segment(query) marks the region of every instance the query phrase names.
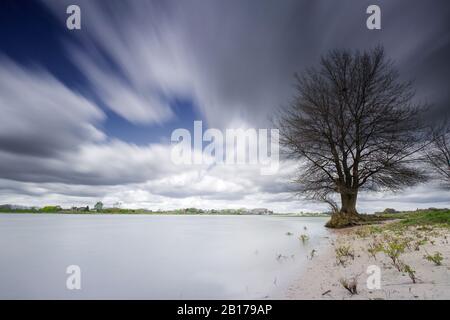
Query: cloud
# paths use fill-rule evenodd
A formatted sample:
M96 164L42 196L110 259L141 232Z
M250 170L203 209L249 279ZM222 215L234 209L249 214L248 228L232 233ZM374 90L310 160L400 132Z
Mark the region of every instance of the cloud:
M436 110L444 110L444 101L449 102L445 89L437 92L432 88L444 86L449 74L441 67L450 52L446 23L450 5L443 1L437 1L432 7L420 1L380 1L382 12L382 31L368 31L365 24L368 1L298 1L294 0L274 1L212 1L135 1L124 4L118 1L90 1L76 1L82 9L82 30L76 33L81 40L82 49L69 46L75 62L91 82L106 105L129 121L146 123L163 122L172 116L172 112L163 97L180 96L191 98L210 125L222 128L243 122L258 126L268 126L274 109L289 102L294 93L293 74L318 63L320 56L331 49L344 47L358 49L370 48L382 43L391 57L395 60L405 78L417 80L419 97L436 103ZM72 0L61 1L43 0L59 19L65 19L64 9Z
M63 150L70 150L87 141L100 141L105 138L104 134L95 128L95 123L104 119L103 112L89 101L79 94L71 90L58 80L42 69L27 69L0 55L0 151L16 153L29 156L48 156Z
M189 79L185 77L188 73L178 61L185 53L184 48L179 48L179 40L172 37L171 30L166 27L163 20L157 14L153 14L155 5L150 2L133 2L125 6L119 2L111 2L79 1L78 3L82 9L82 30L75 32L74 36L79 40L81 46L74 45L70 40L66 42L68 52L74 63L89 81L92 91L106 106L125 119L136 124L162 124L174 116L169 104L170 97L184 94ZM53 11L58 19L64 20L66 16L62 13L71 1L45 1Z
M139 146L114 139L109 139L95 126L106 119L99 107L67 87L47 72L40 68L26 68L6 58L0 58L0 104L2 112L0 134L1 147L0 152L0 177L3 179L0 188L4 193L19 193L30 196L43 197L53 194L64 196L74 195L80 197L104 196L118 186L125 188L142 190L145 194L173 198L203 197L210 199L222 199L235 200L259 192L278 192L279 189L271 187L274 181L281 183L281 176L276 178L260 176L260 166L243 166L175 165L171 160L171 146L167 144L154 144L146 146Z

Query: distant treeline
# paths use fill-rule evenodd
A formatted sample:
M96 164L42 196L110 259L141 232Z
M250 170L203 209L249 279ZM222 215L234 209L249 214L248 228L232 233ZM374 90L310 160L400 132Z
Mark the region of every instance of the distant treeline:
M265 208L253 209L247 209L243 208L239 209L210 209L186 208L170 210L160 210L138 209L117 208L117 207L106 208L97 204L92 209L89 206L81 207L63 208L59 205L39 207L26 207L10 205L0 205L0 212L7 213L45 213L90 214L153 214L196 215L273 215L273 212ZM284 215L311 216L328 216L330 213L301 213L287 213Z
M220 214L224 215L243 214L249 213L252 211L241 209L206 210L194 208L187 208L171 210L160 210L138 209L116 208L117 207L105 208L90 208L89 206L83 207L62 208L61 206L57 205L53 206L35 207L25 207L9 205L0 205L0 212L9 213L68 213L93 214L97 213L118 214ZM272 214L268 210L266 214Z

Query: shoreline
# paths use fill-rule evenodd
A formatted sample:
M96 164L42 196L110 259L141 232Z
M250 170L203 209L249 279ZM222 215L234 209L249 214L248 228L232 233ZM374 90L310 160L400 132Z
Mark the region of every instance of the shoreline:
M328 245L318 249L317 254L313 259L309 260L306 267L296 280L285 292L283 299L306 300L343 300L347 299L356 300L382 300L386 299L399 300L405 300L450 299L450 247L449 243L450 235L450 230L443 228L433 228L433 231L424 231L424 237L429 237L429 242L420 246L418 250L411 248L400 255L400 259L414 270L417 278L416 283L412 281L406 272L397 270L393 265L391 260L382 252L375 253L375 259L367 250L373 242L378 240L379 235L359 236L363 227L353 227L348 229L338 230L331 230ZM366 283L369 275L366 268L372 265L378 266L381 271L381 288L369 290ZM344 265L338 262L335 249L343 246L350 247L353 252L354 259L348 257ZM340 282L341 278L350 281L356 279L357 294L350 294ZM438 252L443 255L442 265L438 265L425 259L423 255L432 254ZM413 239L420 231L420 227L411 227L404 230L404 236Z

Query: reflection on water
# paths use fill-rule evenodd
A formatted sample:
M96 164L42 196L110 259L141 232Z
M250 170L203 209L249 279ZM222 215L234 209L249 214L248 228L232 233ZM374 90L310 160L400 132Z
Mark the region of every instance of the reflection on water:
M271 297L287 286L298 273L311 250L318 247L328 233L323 226L327 219L265 216L160 216L138 215L56 215L0 214L0 298L58 298L67 299L92 298L117 299L238 299ZM81 290L66 290L66 268L70 265L78 265L81 269ZM310 239L305 246L297 237L304 232Z

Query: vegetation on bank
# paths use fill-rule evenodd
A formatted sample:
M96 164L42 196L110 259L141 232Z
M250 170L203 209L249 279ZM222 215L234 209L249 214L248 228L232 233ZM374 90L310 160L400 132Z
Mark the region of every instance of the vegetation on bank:
M260 212L244 209L227 209L215 210L217 209L206 210L194 208L187 208L171 210L150 210L146 209L108 208L104 208L97 203L92 210L89 206L81 207L63 208L57 205L40 207L28 207L30 208L6 205L0 205L0 213L36 213L89 214L153 214L176 215L268 215L287 216L310 217L329 217L331 213L312 213L306 212L278 214L270 211ZM395 212L390 211L394 209L388 209L383 212L374 214L362 214L359 224L365 226L355 231L359 235L368 235L381 232L386 229L398 229L409 226L418 226L437 225L450 228L450 209L442 209L431 208L427 209L419 209L415 211ZM385 225L380 224L388 220L399 220Z
M168 214L166 215L175 214L199 214L197 215L206 214L236 215L244 213L237 210L205 210L193 208L170 210L159 210L137 209L115 208L89 209L89 207L75 208L62 208L59 206L44 206L46 207L39 208L35 207L31 208L0 208L0 213L48 213L71 214Z
M355 230L355 235L362 238L366 238L377 234L390 233L400 236L408 229L414 229L418 231L428 232L433 236L433 230L436 229L443 228L450 229L450 209L442 209L430 208L428 209L419 209L415 211L409 211L392 214L380 213L382 214L375 214L372 219L367 219L367 224ZM390 220L394 220L390 222L382 224L383 220L385 222Z
M450 228L450 209L437 209L431 208L426 210L421 210L391 214L382 214L382 217L389 219L400 219L400 221L390 227L397 226L423 226L436 225L444 227Z
M243 208L239 209L213 209L209 210L194 208L186 208L169 210L132 209L115 207L105 208L101 202L97 202L92 209L88 206L82 207L63 208L58 205L39 207L24 207L9 205L0 205L0 213L32 213L37 214L41 213L76 214L125 214L168 215L267 215L288 216L311 217L329 217L329 213L307 213L303 212L297 213L287 213L283 214L275 213L265 208L253 209L247 209Z
M420 277L417 273L415 265L406 263L408 256L415 252L422 252L423 261L429 263L430 267L437 267L442 266L445 258L442 253L436 250L437 245L448 245L448 234L450 227L450 209L439 209L431 208L429 209L412 211L408 212L384 213L379 213L374 215L373 224L364 225L357 228L350 234L353 239L359 238L365 240L366 246L361 248L361 254L367 254L369 258L377 261L384 258L387 263L381 263L384 267L398 271L402 275L407 276L413 285L421 281ZM335 247L336 263L344 268L355 259L355 251L359 248L353 248L351 241L345 243ZM349 290L346 285L348 282L341 279L340 283L345 289ZM387 223L379 224L381 219L388 220L394 220ZM350 294L357 294L356 285L354 292Z
M389 224L389 228L405 226L430 225L441 225L450 227L450 209L444 208L445 209L431 208L426 209L418 209L414 211L404 211L400 212L393 209L387 209L382 212L378 212L374 214L360 214L358 220L351 226L369 226L369 228L360 229L356 232L365 232L361 230L382 230L378 227L374 226L389 220L399 220L398 222ZM348 225L344 225L341 227L351 227Z

